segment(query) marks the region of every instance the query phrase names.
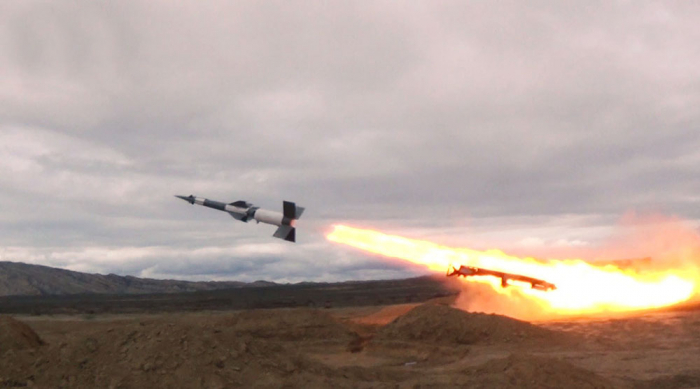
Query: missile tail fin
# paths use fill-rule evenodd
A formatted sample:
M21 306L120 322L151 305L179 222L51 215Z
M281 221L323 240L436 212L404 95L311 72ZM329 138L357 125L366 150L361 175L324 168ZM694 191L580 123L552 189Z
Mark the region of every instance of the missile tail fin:
M273 235L273 237L274 237L286 240L291 242L295 242L295 228L287 225L282 225L277 229Z
M283 201L283 214L285 218L292 219L299 219L304 211L304 207L299 207L293 202Z

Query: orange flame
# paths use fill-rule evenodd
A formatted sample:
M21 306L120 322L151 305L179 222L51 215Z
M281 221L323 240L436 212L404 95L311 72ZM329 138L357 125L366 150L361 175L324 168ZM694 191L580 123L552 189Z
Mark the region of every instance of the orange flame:
M387 257L402 259L425 267L436 272L445 272L448 266L464 265L538 278L556 285L557 290L543 291L526 287L501 287L500 279L492 277L467 277L465 281L489 284L496 293L518 299L523 297L540 308L542 314L585 314L603 312L618 312L663 307L688 300L696 292L696 282L700 277L697 271L665 270L641 271L620 268L614 265L597 266L579 259L553 260L543 261L532 258L521 258L510 256L498 250L479 251L466 248L450 248L430 242L389 235L376 231L336 225L331 233L327 235L327 239Z

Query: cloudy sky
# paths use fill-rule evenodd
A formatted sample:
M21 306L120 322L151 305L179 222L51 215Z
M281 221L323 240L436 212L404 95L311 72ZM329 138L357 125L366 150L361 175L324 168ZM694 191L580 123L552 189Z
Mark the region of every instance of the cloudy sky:
M81 271L164 278L294 282L405 277L425 272L331 244L323 236L337 222L465 247L508 249L539 254L562 247L594 247L607 240L625 214L653 212L696 222L700 217L700 5L692 2L501 2L289 1L187 2L127 1L7 2L0 3L0 259L48 265ZM271 237L274 226L242 224L221 213L177 200L173 194L201 196L228 202L242 199L273 210L289 199L307 207L295 245Z

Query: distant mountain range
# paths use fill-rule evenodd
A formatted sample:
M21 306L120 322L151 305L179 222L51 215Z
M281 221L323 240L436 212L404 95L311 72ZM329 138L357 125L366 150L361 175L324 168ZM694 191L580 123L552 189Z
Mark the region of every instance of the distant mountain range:
M139 294L187 292L276 285L274 282L260 281L249 283L233 281L213 282L195 282L175 280L160 280L117 275L113 274L105 275L84 273L38 265L24 264L26 263L0 261L0 296L94 294Z

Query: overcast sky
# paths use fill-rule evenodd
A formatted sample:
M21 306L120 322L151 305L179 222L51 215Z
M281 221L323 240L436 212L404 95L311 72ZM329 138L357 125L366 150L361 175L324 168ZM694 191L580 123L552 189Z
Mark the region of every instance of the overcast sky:
M235 2L80 1L60 2L8 1L0 2L0 260L20 261L81 271L162 278L295 282L407 277L425 272L326 242L323 234L338 222L460 246L542 252L560 247L596 246L608 239L621 217L632 212L656 212L695 222L700 219L700 6L697 2L590 1L554 2L239 1ZM241 200L279 210L284 199L307 207L294 244L271 238L274 226L242 224L222 213L176 200L173 195L198 195L226 202Z

